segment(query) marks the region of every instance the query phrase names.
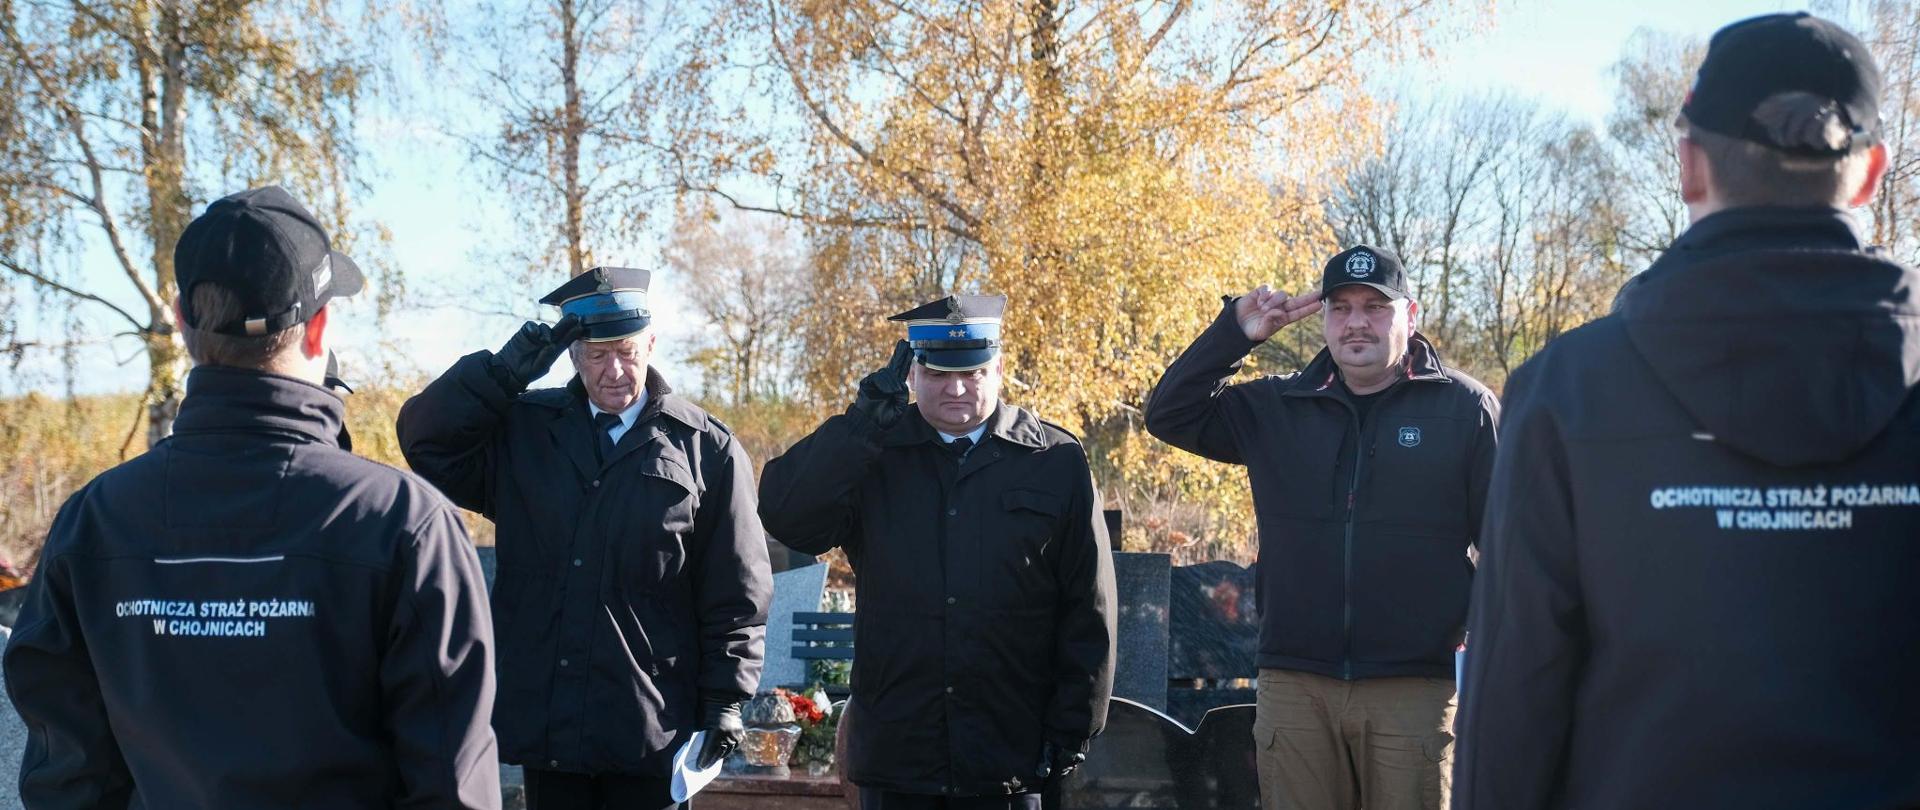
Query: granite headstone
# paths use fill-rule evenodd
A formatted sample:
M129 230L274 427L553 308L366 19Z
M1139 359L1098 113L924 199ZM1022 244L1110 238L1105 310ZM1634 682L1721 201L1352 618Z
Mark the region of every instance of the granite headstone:
M475 547L488 591L491 593L497 573L497 558L496 549L490 545L485 547Z
M1154 553L1115 553L1114 558L1118 612L1117 660L1113 694L1162 711L1166 709L1168 688L1169 626L1169 589L1171 562L1169 555Z
M1132 701L1116 698L1110 705L1105 732L1092 745L1086 762L1059 784L1060 807L1072 810L1112 810L1146 808L1193 810L1200 808L1257 808L1259 802L1252 723L1255 709L1250 704L1221 707L1208 711L1193 732L1169 717Z
M1260 622L1255 591L1256 568L1223 561L1172 568L1170 580L1170 640L1167 713L1184 723L1197 724L1209 708L1254 702L1252 682L1257 676L1257 654Z
M23 760L27 731L11 700L0 700L0 810L20 810L22 803L18 792L20 769ZM0 649L3 649L10 637L9 627L0 626ZM4 673L0 673L0 695L5 693Z
M761 690L777 687L807 685L808 677L805 661L791 656L794 612L819 611L829 565L814 564L773 574L773 594L768 614L764 664L761 677Z

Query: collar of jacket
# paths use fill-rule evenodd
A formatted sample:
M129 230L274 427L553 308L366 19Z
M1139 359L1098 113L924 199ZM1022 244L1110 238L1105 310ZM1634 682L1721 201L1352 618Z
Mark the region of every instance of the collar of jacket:
M645 383L648 401L633 422L636 427L657 414L665 415L695 430L704 430L708 424L705 413L683 398L672 396L672 389L658 372L649 365ZM576 374L564 388L536 390L523 396L520 401L562 412L574 407L586 413L588 400L583 384Z
M176 435L200 432L263 431L293 435L299 438L339 447L344 425L344 403L338 395L318 385L290 377L253 370L219 366L195 366L186 379L186 393L173 428Z
M987 420L988 428L985 435L991 435L1008 442L1036 449L1044 448L1047 443L1044 429L1039 419L1028 411L1000 402ZM892 447L939 442L938 434L915 406L906 417L902 419L883 435L882 446Z
M1702 219L1688 228L1648 268L1629 279L1615 295L1611 311L1618 314L1635 291L1655 279L1683 267L1730 252L1769 249L1800 250L1834 250L1878 254L1878 249L1867 245L1853 216L1845 211L1829 207L1750 206L1722 210Z
M1867 246L1852 215L1845 211L1829 207L1752 206L1728 209L1710 215L1693 224L1676 239L1669 250L1654 266L1667 262L1667 257L1679 253L1709 252L1727 249L1747 250L1777 246L1804 249L1864 250ZM1685 260L1686 256L1673 256L1678 260Z
M1283 394L1289 396L1331 396L1346 399L1345 387L1337 384L1339 371L1331 356L1330 348L1323 348L1307 366L1294 378L1293 385ZM1423 335L1416 331L1409 337L1407 355L1402 365L1407 380L1419 382L1451 383L1437 348Z

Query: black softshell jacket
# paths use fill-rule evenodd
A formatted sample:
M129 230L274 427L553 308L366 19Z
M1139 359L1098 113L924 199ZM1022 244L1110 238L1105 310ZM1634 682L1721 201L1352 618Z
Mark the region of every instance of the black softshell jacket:
M487 723L493 700L492 632L479 562L453 506L423 480L340 450L343 402L325 389L289 378L215 366L192 371L173 435L148 452L97 477L68 501L55 519L29 598L5 655L6 686L30 734L20 776L26 808L498 808L501 800L494 736Z
M1919 274L1862 248L1843 213L1825 209L1735 209L1704 218L1621 294L1615 314L1562 336L1517 371L1510 384L1469 639L1454 798L1459 808L1907 808L1920 806L1920 397Z
M1260 539L1257 594L1262 623L1258 666L1306 672L1343 679L1408 676L1452 678L1455 649L1461 640L1473 570L1466 553L1478 531L1494 452L1499 404L1481 383L1443 364L1432 344L1416 332L1409 341L1406 377L1383 391L1363 424L1340 379L1330 353L1323 349L1302 372L1228 385L1256 343L1244 337L1229 299L1217 319L1169 368L1146 402L1146 427L1156 438L1209 459L1248 466Z

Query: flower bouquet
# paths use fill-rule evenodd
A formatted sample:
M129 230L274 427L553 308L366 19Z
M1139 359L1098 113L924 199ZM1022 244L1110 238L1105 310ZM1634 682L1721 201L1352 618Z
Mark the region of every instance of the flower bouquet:
M796 722L801 728L799 739L793 750L791 764L804 767L811 776L823 776L832 772L835 751L838 716L823 689L816 683L811 695L788 692Z

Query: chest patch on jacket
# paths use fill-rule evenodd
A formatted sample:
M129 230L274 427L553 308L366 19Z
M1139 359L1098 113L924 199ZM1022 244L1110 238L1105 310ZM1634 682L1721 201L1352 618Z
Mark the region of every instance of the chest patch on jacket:
M1411 448L1419 445L1422 440L1422 433L1420 427L1408 426L1403 426L1398 429L1398 442L1401 446Z

